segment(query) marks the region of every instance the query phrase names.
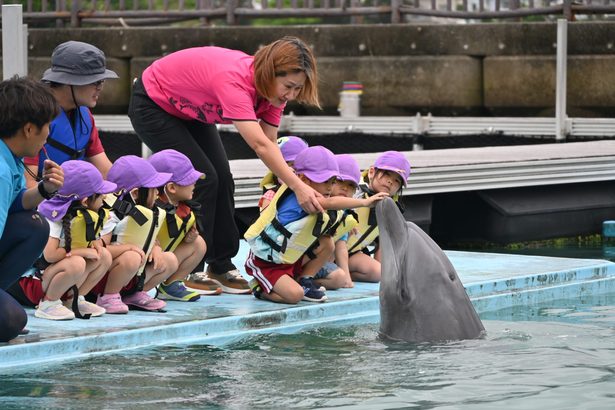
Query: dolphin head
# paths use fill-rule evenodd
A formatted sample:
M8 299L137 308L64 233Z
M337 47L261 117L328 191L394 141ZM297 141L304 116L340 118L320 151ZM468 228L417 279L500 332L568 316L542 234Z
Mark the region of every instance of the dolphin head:
M386 265L387 276L381 278L380 293L386 288L390 290L386 294L395 294L397 298L401 299L399 303L410 304L413 297L412 293L413 289L408 285L402 272L404 266L408 263L406 250L409 246L409 238L407 234L406 221L393 200L389 198L385 198L376 205L376 215L380 233L379 243L380 249L387 249L387 257L382 259L382 264Z
M449 259L434 241L416 225L411 222L406 221L394 202L388 198L375 205L380 235L381 262L380 307L381 319L380 334L391 339L418 342L461 339L479 337L484 329Z

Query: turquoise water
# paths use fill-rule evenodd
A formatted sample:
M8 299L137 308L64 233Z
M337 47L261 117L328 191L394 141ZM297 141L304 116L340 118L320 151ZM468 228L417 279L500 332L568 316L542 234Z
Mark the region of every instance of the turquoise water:
M615 409L615 293L583 299L555 301L531 307L508 309L481 315L488 333L484 339L437 344L386 344L378 338L376 325L321 329L295 335L270 335L254 337L223 348L214 348L203 345L160 347L137 352L128 352L45 366L38 369L0 375L0 408L136 408L327 408L492 409L498 407L509 409Z

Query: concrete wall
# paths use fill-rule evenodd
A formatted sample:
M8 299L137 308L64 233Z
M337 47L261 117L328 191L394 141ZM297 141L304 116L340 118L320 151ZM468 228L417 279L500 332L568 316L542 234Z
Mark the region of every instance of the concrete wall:
M33 29L29 34L30 75L38 78L49 65L49 57L56 44L72 39L93 43L106 52L109 66L120 74L121 80L108 82L97 109L98 113L125 113L129 97L130 78L140 74L144 68L156 58L182 48L207 45L215 45L243 50L251 54L260 46L285 35L298 35L312 46L318 58L321 77L320 92L325 113L335 114L342 80L363 81L365 90L362 100L362 113L366 115L402 115L431 112L436 115L551 115L554 106L556 25L552 23L502 23L470 25L384 25L267 27L177 28ZM569 25L569 61L568 90L569 114L581 116L615 116L615 28L615 22L582 23L576 22ZM313 109L291 105L290 109L298 113L322 113Z

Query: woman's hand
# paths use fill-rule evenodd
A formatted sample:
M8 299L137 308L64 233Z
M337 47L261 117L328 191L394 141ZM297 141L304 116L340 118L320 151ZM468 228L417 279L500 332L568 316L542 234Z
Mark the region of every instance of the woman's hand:
M324 210L319 201L318 198L323 198L323 196L305 183L302 182L293 189L293 191L297 197L298 202L304 211L311 214L316 213L323 212Z

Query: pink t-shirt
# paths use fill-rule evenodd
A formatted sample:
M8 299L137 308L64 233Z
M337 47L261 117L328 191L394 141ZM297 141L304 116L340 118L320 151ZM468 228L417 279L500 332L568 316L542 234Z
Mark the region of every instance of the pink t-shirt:
M254 80L253 57L239 51L216 47L196 47L175 52L152 63L142 74L142 82L149 97L169 114L185 120L197 120L204 123L213 124L220 123L227 124L234 120L248 120L255 121L260 119L273 126L278 126L284 107L275 107L265 99L257 95Z

